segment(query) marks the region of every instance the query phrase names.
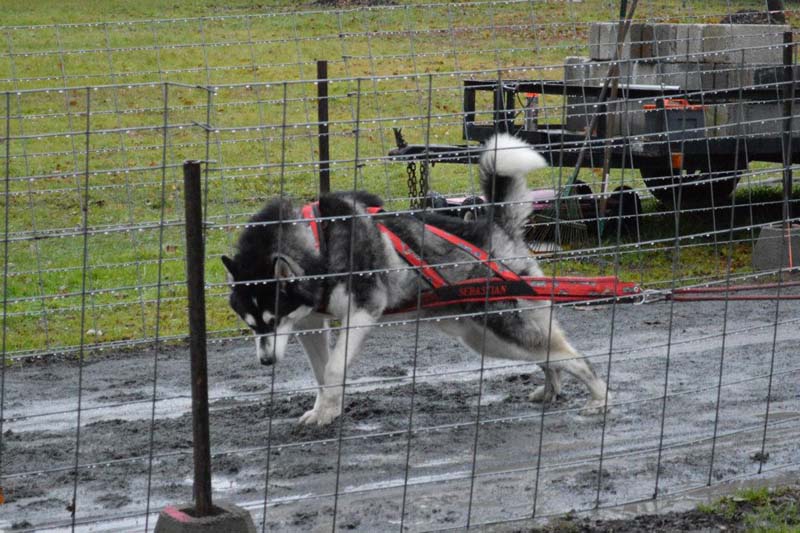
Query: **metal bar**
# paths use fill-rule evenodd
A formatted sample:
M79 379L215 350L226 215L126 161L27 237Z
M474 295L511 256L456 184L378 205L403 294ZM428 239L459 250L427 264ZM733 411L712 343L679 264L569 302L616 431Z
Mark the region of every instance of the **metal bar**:
M184 162L184 189L186 233L186 260L191 369L194 476L193 491L197 516L209 516L212 512L210 439L209 434L208 390L206 346L206 323L204 281L204 249L201 181L201 162L193 160Z
M9 213L10 209L9 198L10 151L11 139L10 114L10 92L5 92L5 137L4 188L3 241L3 262L2 323L0 330L0 443L4 444L0 446L0 505L5 501L2 483L3 476L4 460L3 451L6 445L2 440L5 417L5 397L6 391L5 382L7 362L8 307L9 253Z
M27 196L31 225L34 236L33 252L36 264L37 280L37 287L40 295L44 294L45 290L42 272L43 270L41 248L40 244L35 238L39 223L36 216L34 206L34 185L30 179L27 185ZM17 69L13 51L13 41L9 32L7 36L10 73L14 80L13 86L16 92L15 102L18 120L18 127L17 138L24 136L26 130L20 90L20 84L17 73ZM7 129L6 134L6 170L5 182L12 181L10 174L10 161L11 153L8 149L11 141L10 133L11 109L7 105L6 116ZM50 345L50 332L48 312L44 299L42 298L40 307L45 340L45 346L49 351ZM22 139L20 153L15 157L21 157L24 163L25 175L31 175L31 163L28 152L28 143L27 139ZM9 189L6 189L6 203L9 199ZM10 235L7 231L4 239L9 240Z
M80 345L78 359L77 394L76 422L72 496L71 502L67 507L71 514L72 527L74 532L76 518L79 478L79 466L81 438L81 420L83 397L84 364L86 343L86 302L89 268L89 238L88 229L90 196L89 192L90 188L89 181L91 129L91 91L87 88L85 92L86 119L85 124L85 152L83 184L83 193L81 197L81 214L83 234L82 245L81 309L79 327Z
M347 297L346 314L340 321L344 329L340 335L344 336L344 355L341 383L325 383L336 387L341 386L340 411L337 427L337 450L331 532L336 530L340 496L342 465L342 456L344 413L344 404L347 392L346 387L348 376L348 357L352 324L354 264L355 255L356 213L354 204L353 212L349 216L349 246L348 269L346 274L345 289ZM361 103L362 90L361 79L357 79L356 91L354 141L353 184L353 192L357 190L359 169L360 141L360 126L362 118ZM338 337L337 344L341 341Z
M167 181L167 159L169 140L168 136L169 114L169 85L163 84L163 101L164 107L163 116L161 185L158 239L158 246L159 250L157 262L155 316L155 321L153 339L153 359L152 388L150 416L150 437L148 443L147 487L145 530L148 529L152 496L152 483L155 452L156 411L158 395L159 358L161 345L161 307L163 295L162 290L164 286L164 235L166 227Z
M330 193L330 150L328 96L328 64L327 60L317 60L317 100L318 122L319 164L319 194Z
M775 89L787 84L786 82L764 82L743 87L699 90L688 90L676 85L644 85L632 84L619 87L619 97L627 99L653 99L674 96L686 97L691 100L702 95L707 103L718 103L735 102L741 99L746 101L757 100L763 100L772 101L776 100ZM569 82L553 80L538 81L514 79L506 79L502 83L507 89L516 92L537 92L543 94L578 96L587 96L598 97L603 94L603 85L590 86ZM464 87L474 90L493 90L497 82L492 80L464 80Z
M271 449L273 441L273 410L275 403L275 365L273 365L270 374L268 413L269 418L266 438L267 442L266 459L264 473L264 495L262 511L262 521L261 526L262 532L266 532L267 514L270 491L270 473L272 453ZM278 198L285 198L285 192L286 178L285 167L287 155L287 139L288 85L284 82L282 86L281 128L279 190ZM277 229L277 250L283 250L283 242L285 215L281 209ZM274 307L278 309L280 302L280 290L275 291ZM273 333L273 339L277 339L277 329Z
M609 336L608 359L606 367L606 385L602 423L599 458L597 472L595 500L595 507L599 507L603 483L602 477L606 448L609 390L611 386L612 372L612 356L614 347L617 304L616 300L611 302L611 316ZM621 0L620 7L620 19L618 23L616 48L614 54L615 60L609 69L604 85L604 90L610 82L610 92L609 99L612 103L617 100L619 88L619 80L620 72L619 63L622 58L625 38L630 28L631 22L639 0L632 0L630 10L626 12L627 4L626 0ZM613 141L613 136L622 133L615 131L619 123L617 119L617 109L610 113L607 104L604 109L605 113L606 141L603 148L602 186L599 213L603 218L598 221L598 235L602 235L605 228L608 186L610 167L610 157ZM620 266L620 257L619 248L621 225L617 226L617 244L614 255L614 276L618 278ZM582 147L570 184L574 182L579 172L580 164L584 151ZM591 132L591 128L587 133L587 140ZM624 167L624 153L621 167Z
M782 241L781 258L781 266L783 261L784 253L787 246L791 256L791 249L792 245L790 216L791 212L790 202L792 197L792 176L791 163L793 159L791 152L791 135L794 98L794 83L796 76L794 64L794 54L795 48L792 44L792 35L790 31L784 34L785 47L783 51L784 73L784 81L787 81L787 69L792 79L792 87L789 95L792 99L788 104L785 97L783 102L784 124L784 133L782 149L784 161L783 186L782 222L786 232L786 238ZM780 300L782 296L781 291L784 286L796 283L791 281L784 281L783 271L781 269L778 274L777 291L777 298L775 302L775 318L769 368L769 376L766 394L766 403L758 472L761 475L764 466L767 435L770 419L773 384L775 372L775 361L778 336L778 327L780 316ZM783 14L783 5L782 0L777 0L777 5Z
M475 494L475 483L478 472L477 468L481 414L481 405L484 392L487 349L489 341L487 334L489 330L489 288L490 278L493 274L489 265L489 256L483 262L485 266L486 280L484 285L485 293L483 300L481 323L481 337L480 364L478 370L478 388L476 402L476 413L474 427L474 435L472 443L472 453L470 471L470 484L465 529L470 530L472 510ZM496 209L497 179L492 179L490 188L485 189L487 196L487 220L494 220ZM498 68L497 77L498 89L495 93L495 98L499 98L501 102L504 94L502 83L502 71ZM495 134L499 131L508 131L508 126L505 121L499 122L495 119L494 125L496 129ZM487 242L487 249L492 250L494 234L489 232ZM496 159L498 146L487 146L487 150L494 150ZM477 311L479 304L475 303ZM548 359L549 357L549 342L548 344ZM550 331L547 336L549 339ZM498 128L501 123L502 127Z
M403 486L402 497L400 512L399 531L403 532L407 529L405 525L406 511L409 499L408 491L410 476L410 465L414 428L414 415L417 398L417 377L419 354L419 335L421 323L420 319L421 315L418 311L415 317L414 327L415 331L414 346L412 359L411 396L409 406ZM430 124L432 100L432 78L429 74L428 79L427 126L426 131L426 146L430 140ZM417 284L415 310L421 309L422 303L422 284ZM424 260L425 241L427 232L423 230L420 245L421 258ZM422 202L421 211L424 216L428 207L425 202ZM430 160L426 160L427 165Z
M688 296L676 295L669 298L674 301L686 302L699 301L721 301L725 302L730 301L769 301L790 300L800 300L800 295L789 295L785 294L779 295L771 295L760 294L756 295L716 295L712 296L706 295Z
M784 197L783 208L783 219L788 228L791 211L789 205L792 195L793 178L792 165L792 118L794 114L795 83L794 54L793 36L791 31L783 33L784 46L783 51L783 126L782 134L783 170L783 193ZM792 83L787 85L788 81Z
M616 61L612 61L603 88L610 87L609 101L613 102L617 101L619 89L620 63L624 48L624 42L629 30L632 18L639 0L633 0L628 14L625 10L628 4L625 0L621 0L620 9L620 19L618 23L616 48L614 55ZM604 105L604 121L606 141L603 148L602 185L599 213L604 217L598 222L598 232L602 233L604 229L610 167L610 158L614 136L618 134L616 131L618 123L616 110L609 113L608 105L601 100ZM571 183L578 175L584 151L579 152L578 160ZM592 127L587 132L587 140L591 133ZM598 503L600 482L598 476ZM593 120L600 115L594 115Z

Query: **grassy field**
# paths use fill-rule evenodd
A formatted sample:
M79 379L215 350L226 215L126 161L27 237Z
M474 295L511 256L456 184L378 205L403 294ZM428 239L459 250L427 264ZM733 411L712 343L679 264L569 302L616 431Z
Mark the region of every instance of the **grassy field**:
M10 0L3 3L5 47L0 56L0 106L6 110L2 134L9 192L1 201L9 219L6 344L8 354L66 351L82 343L101 344L182 335L186 332L180 163L186 159L211 159L207 180L209 331L220 337L238 334L239 328L225 304L224 276L217 256L230 251L239 226L267 197L281 191L304 200L317 194L315 59L329 60L333 188L362 187L383 194L395 208L407 206L406 168L382 159L394 144L391 127L402 127L409 143L461 143L461 84L464 79L528 78L561 79L565 56L585 55L589 22L615 18L617 6L606 2L536 2L390 5L379 9L346 8L327 11L315 4L207 0L190 2L138 1L59 2ZM621 257L610 255L546 265L560 273L614 273L650 284L725 275L728 263L728 246L697 238L708 245L688 247L676 260L669 244L644 247ZM642 4L639 13L642 19L683 22L717 19L731 8L727 1L683 2L672 0ZM430 186L441 193L474 192L477 178L474 168L435 166ZM555 187L570 171L552 168L531 176L531 187ZM730 263L736 272L749 270L750 243L735 244ZM561 122L561 98L548 96L540 120ZM614 172L611 181L644 189L638 174ZM710 231L708 217L694 217L684 227L685 233ZM671 225L663 222L642 229L646 238L669 236ZM596 172L582 171L583 181L598 182ZM656 203L648 200L646 210L657 210Z
M798 531L800 527L800 491L794 486L772 488L763 487L759 488L743 489L730 496L722 498L710 504L698 506L699 511L708 515L717 516L730 523L744 525L746 530L755 533L789 533Z
M586 531L626 533L645 531L746 531L752 533L793 533L800 530L800 490L794 485L774 487L756 487L737 490L730 495L707 504L701 504L695 510L664 512L627 518L607 520L599 520L595 518L579 518L571 514L553 521L545 527L529 529L529 533L576 533Z

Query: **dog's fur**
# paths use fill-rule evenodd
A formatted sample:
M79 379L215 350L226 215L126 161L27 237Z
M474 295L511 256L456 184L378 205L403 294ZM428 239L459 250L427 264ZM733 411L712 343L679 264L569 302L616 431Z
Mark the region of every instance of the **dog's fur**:
M486 216L470 221L428 213L418 216L366 215L366 206L380 206L380 198L364 192L326 194L319 199L320 236L326 246L317 249L309 222L299 222L300 210L284 198L272 200L254 217L239 239L235 258L222 257L232 283L230 305L255 333L257 357L263 365L272 364L282 359L289 335L296 330L315 330L298 337L308 356L319 388L314 407L299 419L303 423L327 424L341 413L343 384L347 368L361 348L365 336L386 311L416 304L419 289L427 290L427 282L398 255L388 238L379 231L376 222L384 224L430 264L458 265L438 267L441 275L449 282L492 275L487 266L454 245L424 230L424 223L435 225L480 247L520 275L543 275L523 240L523 225L532 210L525 198L527 172L546 166L544 159L524 142L504 133L489 139L480 161L481 183L487 203ZM422 317L473 313L472 317L434 321L434 325L483 355L537 362L545 369L546 382L529 395L533 401L549 401L560 393L562 369L584 382L592 396L587 407L593 410L605 408L606 385L566 339L556 320L552 318L550 302L514 301L463 304L419 312ZM328 330L331 317L341 322L343 328L330 351ZM492 313L512 308L521 312Z

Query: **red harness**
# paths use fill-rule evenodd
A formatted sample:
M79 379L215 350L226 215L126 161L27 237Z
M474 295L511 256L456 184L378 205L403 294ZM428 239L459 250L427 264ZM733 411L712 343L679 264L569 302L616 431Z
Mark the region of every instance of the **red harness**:
M389 238L398 254L411 266L417 269L433 289L421 293L420 308L433 308L457 304L518 300L549 300L559 302L573 302L612 297L629 297L639 295L641 290L635 283L619 281L615 276L595 277L541 277L521 276L495 260L485 251L457 236L425 223L425 230L461 249L483 263L494 273L493 277L469 279L452 283L445 280L435 267L431 266L393 232L383 224L376 222L377 229ZM302 218L309 220L317 247L323 254L325 244L322 238L318 222L319 217L318 202L305 205L302 209ZM418 308L416 304L405 308L389 310L386 314L412 311ZM368 207L367 213L374 215L384 212L381 207Z

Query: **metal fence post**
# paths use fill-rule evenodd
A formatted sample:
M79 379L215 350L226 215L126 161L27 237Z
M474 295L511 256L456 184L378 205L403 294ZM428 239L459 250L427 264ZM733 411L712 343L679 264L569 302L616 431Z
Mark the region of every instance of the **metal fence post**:
M191 159L183 164L184 179L186 258L191 369L194 476L193 492L195 503L195 511L200 517L212 514L210 438L209 431L207 362L206 341L206 319L204 289L204 251L201 176L201 163Z
M330 172L329 167L330 163L329 134L328 87L327 60L317 60L317 91L318 125L319 163L319 193L321 194L330 192Z
M793 35L791 31L784 33L783 38L784 43L783 54L783 122L782 126L783 176L783 222L787 226L792 215L790 205L792 197L793 179L792 165L793 161L793 150L792 145L794 108L796 75L794 63L794 54Z

